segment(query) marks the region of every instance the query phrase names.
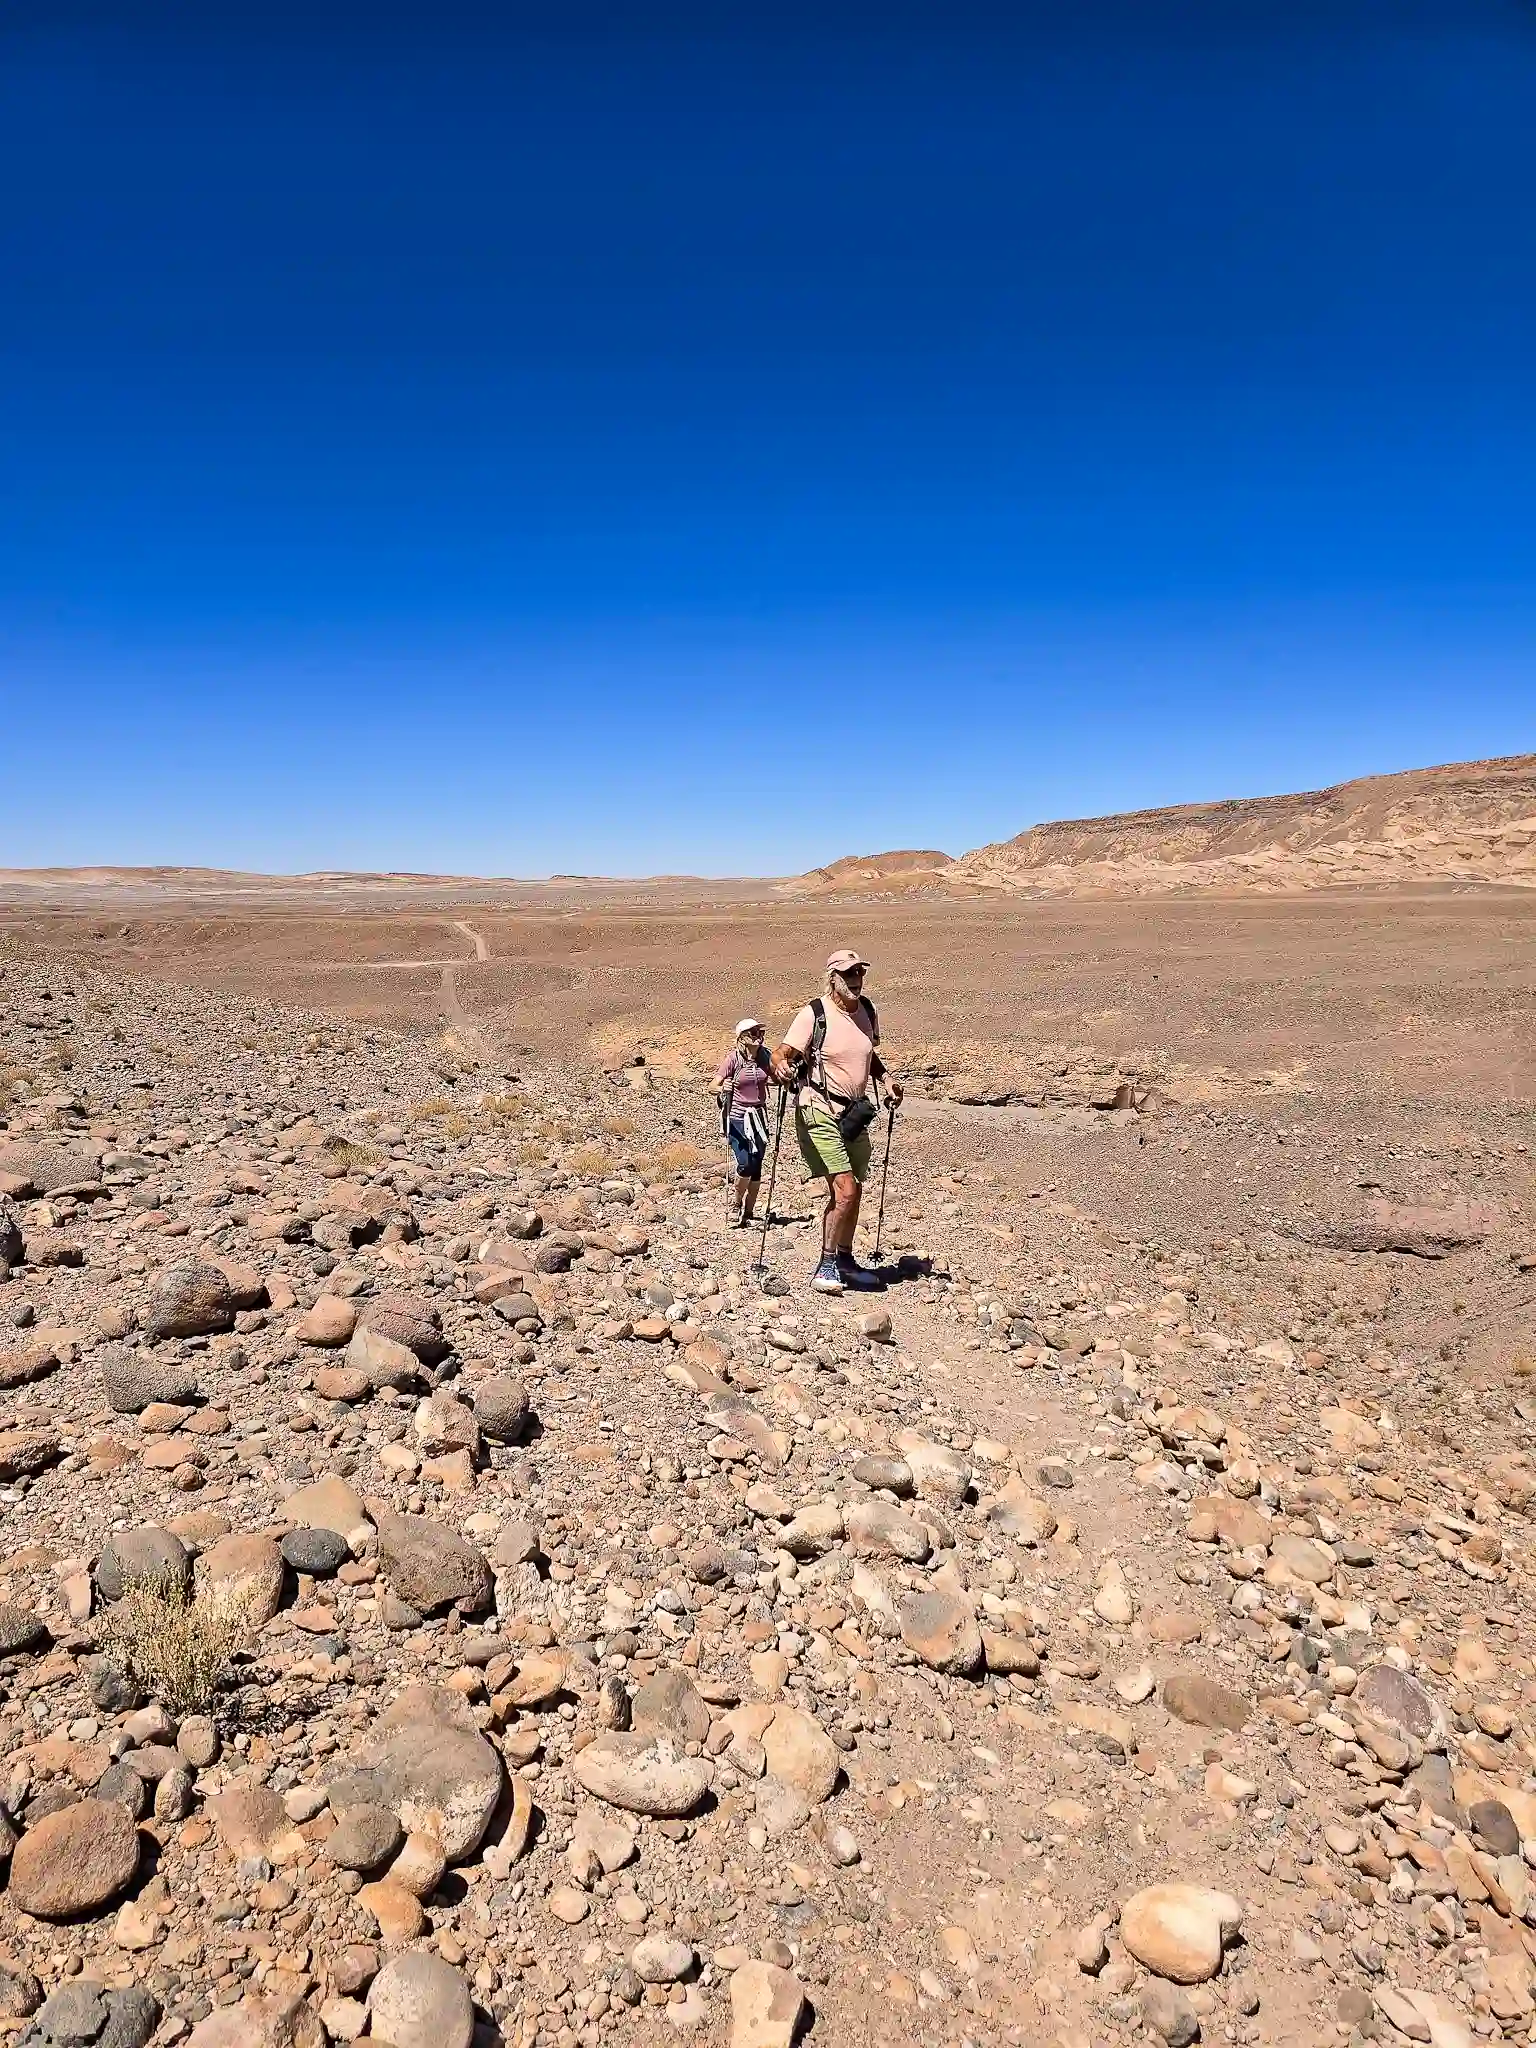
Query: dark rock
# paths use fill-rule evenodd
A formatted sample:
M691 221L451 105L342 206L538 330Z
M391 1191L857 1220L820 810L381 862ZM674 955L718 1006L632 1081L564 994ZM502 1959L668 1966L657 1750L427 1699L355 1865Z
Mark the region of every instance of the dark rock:
M283 1560L295 1570L319 1578L331 1577L351 1556L351 1549L345 1538L333 1530L314 1528L297 1528L289 1531L282 1539L280 1549Z

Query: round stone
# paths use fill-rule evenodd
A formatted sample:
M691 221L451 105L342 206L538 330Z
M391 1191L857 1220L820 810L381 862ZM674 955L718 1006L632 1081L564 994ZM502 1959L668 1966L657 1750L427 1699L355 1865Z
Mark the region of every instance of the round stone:
M695 1953L690 1943L674 1936L658 1934L642 1938L630 1952L630 1965L643 1983L667 1985L680 1981L694 1965Z
M129 1585L139 1581L166 1582L182 1593L190 1589L192 1577L192 1557L180 1540L162 1527L148 1527L114 1532L102 1550L95 1572L97 1585L104 1598L112 1602L122 1598Z
M362 1872L378 1868L395 1855L404 1841L404 1831L396 1815L383 1807L360 1803L347 1809L324 1845L327 1856L341 1868Z
M282 1558L294 1570L318 1578L331 1577L351 1556L351 1549L346 1539L334 1530L319 1528L295 1528L284 1534L279 1547Z
M42 1919L63 1919L99 1910L120 1895L132 1882L139 1866L140 1844L134 1817L119 1801L92 1798L77 1801L46 1817L22 1836L13 1853L8 1897L12 1906Z
M1180 1984L1201 1983L1220 1970L1224 1944L1240 1930L1242 1913L1239 1903L1231 1894L1192 1884L1168 1883L1147 1887L1128 1900L1121 1911L1120 1936L1129 1952L1155 1974Z
M475 2026L470 1988L461 1973L439 1957L424 1950L413 1949L392 1958L374 1978L367 1995L373 2037L397 2048L470 2048Z

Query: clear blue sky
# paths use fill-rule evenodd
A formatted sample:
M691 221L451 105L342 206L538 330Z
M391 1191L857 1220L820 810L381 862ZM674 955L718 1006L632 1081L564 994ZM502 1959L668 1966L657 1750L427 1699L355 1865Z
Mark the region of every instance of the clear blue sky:
M474 871L786 872L851 851L910 844L965 848L1046 817L1310 785L1364 772L1536 747L1536 8L1519 0L1013 0L1013 5L501 5L13 5L0 30L0 865L110 861Z

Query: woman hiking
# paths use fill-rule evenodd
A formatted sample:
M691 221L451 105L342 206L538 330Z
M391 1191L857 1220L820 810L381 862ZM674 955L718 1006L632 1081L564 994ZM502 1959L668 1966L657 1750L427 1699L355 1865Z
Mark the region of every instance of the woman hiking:
M767 1137L766 1099L770 1078L770 1062L764 1043L764 1025L748 1016L736 1025L734 1047L715 1073L714 1085L722 1112L722 1123L732 1156L735 1175L731 1196L730 1227L749 1226L758 1196Z

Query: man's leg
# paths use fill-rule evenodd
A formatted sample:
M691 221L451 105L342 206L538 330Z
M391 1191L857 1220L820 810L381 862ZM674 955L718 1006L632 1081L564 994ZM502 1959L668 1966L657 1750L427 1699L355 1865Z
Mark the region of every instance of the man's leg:
M835 1207L831 1240L827 1248L835 1254L851 1252L860 1211L862 1191L860 1185L852 1173L836 1176L833 1184Z

